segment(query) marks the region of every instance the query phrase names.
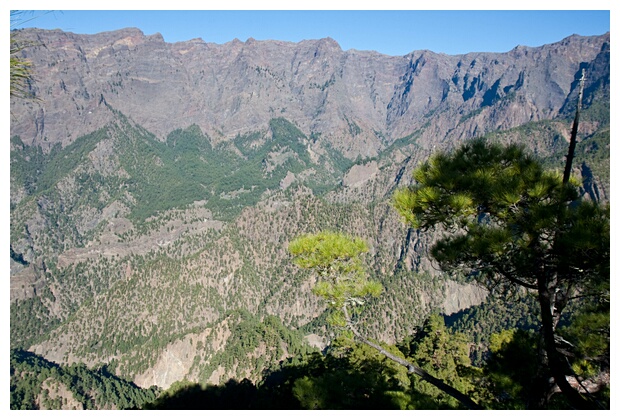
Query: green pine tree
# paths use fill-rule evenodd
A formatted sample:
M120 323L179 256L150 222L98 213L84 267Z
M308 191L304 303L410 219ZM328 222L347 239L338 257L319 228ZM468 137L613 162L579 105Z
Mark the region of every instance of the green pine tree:
M505 146L487 143L484 139L476 139L465 144L452 153L437 153L414 171L415 185L398 190L393 197L393 204L407 222L417 229L441 231L442 237L431 247L431 255L445 271L464 274L495 290L523 288L536 293L541 312L541 337L544 343L540 361L541 371L538 383L542 387L537 400L530 403L531 407L547 407L554 390L547 379L550 375L574 408L597 408L595 404L570 385L565 377L570 371L556 344L557 326L568 303L579 301L581 296L596 293L597 297L609 300L609 208L579 198L576 182L563 183L560 174L545 170L541 163L525 152L524 147L515 145Z
M368 279L361 255L368 251L368 246L363 240L340 233L330 232L322 232L301 236L290 243L289 252L295 257L294 262L300 267L310 269L316 274L317 281L313 289L314 293L325 300L332 311L329 319L330 323L345 332L342 337L353 338L373 348L382 355L408 369L409 373L413 373L452 397L468 408L473 409L482 408L468 396L440 379L433 376L423 369L400 356L363 336L356 327L354 317L360 310L369 297L376 297L381 293L382 287L380 283ZM309 383L301 388L310 391Z

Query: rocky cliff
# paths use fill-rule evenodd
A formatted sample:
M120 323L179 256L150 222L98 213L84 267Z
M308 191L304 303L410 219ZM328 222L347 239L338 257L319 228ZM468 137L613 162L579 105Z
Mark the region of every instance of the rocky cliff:
M396 140L423 128L419 143L426 146L455 141L540 120L555 118L568 106L581 68L594 66L609 54L609 34L593 37L572 36L556 43L535 48L518 46L507 53L474 53L452 56L425 51L415 51L403 57L393 57L365 51L343 51L333 39L310 40L294 43L275 41L235 40L220 46L197 39L169 44L158 34L146 36L136 28L91 35L29 29L19 31L19 38L33 42L37 46L24 50L24 57L33 62L35 80L30 89L42 102L34 103L15 101L11 106L12 115L11 135L19 135L26 144L69 144L81 135L90 133L112 118L104 104L108 104L162 139L175 129L197 124L215 142L232 139L236 135L266 128L270 119L282 117L292 122L305 133L314 133L350 158L375 156ZM588 78L587 90L601 80Z

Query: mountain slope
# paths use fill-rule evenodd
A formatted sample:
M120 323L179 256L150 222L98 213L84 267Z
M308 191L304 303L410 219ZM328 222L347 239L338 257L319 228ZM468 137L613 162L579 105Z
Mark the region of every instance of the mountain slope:
M372 248L367 258L370 273L385 285L386 292L370 305L358 328L390 344L413 332L428 312L438 309L448 314L484 301L487 292L437 272L425 253L431 236L405 227L389 204L392 191L411 182L410 172L435 150L450 149L466 138L484 134L497 141L525 143L552 168L563 167L581 67L588 73L574 175L584 180L583 194L600 201L609 201L609 53L609 34L596 37L573 37L537 48L518 47L505 54L477 53L453 57L420 50L403 57L388 57L373 52L344 51L331 39L292 43L252 40L216 45L197 40L173 44L131 29L94 35L79 35L57 31L22 30L18 36L40 43L23 54L34 63L35 80L31 87L41 102L13 101L11 105L11 348L25 348L58 363L109 364L117 375L145 386L167 386L183 378L204 382L257 376L263 368L290 354L309 351L309 342L321 347L330 341L322 305L310 291L314 280L297 271L286 251L289 240L300 234L331 228L366 238Z
M457 140L519 125L527 122L557 117L573 88L579 68L593 61L609 43L609 34L593 37L572 36L556 43L535 48L519 46L507 53L474 53L452 56L425 51L415 51L403 57L392 57L365 51L342 51L336 42L330 38L293 43L249 40L244 43L237 40L221 45L195 40L171 44L165 43L160 35L145 36L137 28L91 35L29 29L17 32L19 37L38 44L23 53L35 65L33 92L45 100L42 105L14 102L11 109L16 118L10 130L27 144L49 145L60 142L64 145L110 121L111 114L104 104L109 104L161 139L174 130L196 124L216 143L249 132L267 128L269 120L282 117L294 123L305 133L313 133L351 158L372 156L395 140L424 127L422 138L425 144Z

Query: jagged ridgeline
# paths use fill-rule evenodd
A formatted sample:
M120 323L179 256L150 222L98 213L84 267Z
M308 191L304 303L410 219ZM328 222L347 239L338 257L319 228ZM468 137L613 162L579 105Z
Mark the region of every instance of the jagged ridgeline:
M23 51L32 62L36 81L31 87L42 102L11 102L11 223L10 232L12 381L36 375L38 379L11 388L19 407L133 408L153 401L156 393L178 381L215 385L246 378L256 382L286 358L303 358L324 348L333 337L325 321L325 306L310 292L315 280L296 268L287 252L287 244L298 235L328 229L363 237L371 247L365 261L371 275L386 289L359 318L359 329L369 336L394 345L414 333L431 312L441 312L476 345L475 362L481 362L488 336L499 328L528 325L529 319L495 301L485 303L487 292L459 278L449 278L435 269L425 253L433 237L405 226L389 202L394 190L411 182L411 170L437 150L453 149L465 139L481 135L502 142L523 142L551 168L562 169L570 132L581 67L588 71L574 173L583 183L582 194L602 202L609 201L609 33L600 37L572 37L556 44L535 48L518 47L506 54L472 54L450 57L425 51L394 58L366 52L343 52L333 40L305 41L300 44L250 41L219 46L198 42L170 44L131 30L88 36L27 29L20 34L38 39L42 45ZM66 377L91 367L92 385L76 391ZM113 385L124 400L101 397ZM484 320L484 325L472 331L472 319ZM494 313L510 319L493 324Z

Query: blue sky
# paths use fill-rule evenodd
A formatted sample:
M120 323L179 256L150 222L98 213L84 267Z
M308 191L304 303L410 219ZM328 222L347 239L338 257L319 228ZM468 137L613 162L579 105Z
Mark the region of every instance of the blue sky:
M572 34L589 35L600 35L610 30L610 6L605 10L366 10L322 10L320 6L345 9L346 3L336 1L330 2L315 1L306 5L321 10L202 10L198 11L164 10L154 11L140 10L72 10L76 4L97 9L104 9L112 7L131 8L133 2L40 2L40 9L56 7L53 13L32 12L35 18L22 25L81 33L94 33L135 26L148 35L159 32L168 43L198 38L211 42L222 44L237 38L243 41L250 37L260 40L274 39L297 42L302 40L330 37L337 41L343 49L373 50L390 55L404 55L412 51L424 49L449 54L459 54L475 51L506 52L518 45L537 46L558 41ZM387 0L385 6L392 5L399 9L411 8L412 2L393 2ZM263 7L271 5L276 9L287 9L286 2L266 2L260 3ZM201 2L189 3L180 1L173 3L180 8L190 9ZM590 0L589 7L603 7L611 2ZM563 5L583 4L567 0ZM26 2L17 2L20 8L27 8ZM436 7L451 3L438 1ZM243 6L232 2L228 7ZM498 2L485 2L496 7ZM297 7L305 8L303 0ZM541 5L545 1L528 3ZM529 6L527 1L521 5Z

